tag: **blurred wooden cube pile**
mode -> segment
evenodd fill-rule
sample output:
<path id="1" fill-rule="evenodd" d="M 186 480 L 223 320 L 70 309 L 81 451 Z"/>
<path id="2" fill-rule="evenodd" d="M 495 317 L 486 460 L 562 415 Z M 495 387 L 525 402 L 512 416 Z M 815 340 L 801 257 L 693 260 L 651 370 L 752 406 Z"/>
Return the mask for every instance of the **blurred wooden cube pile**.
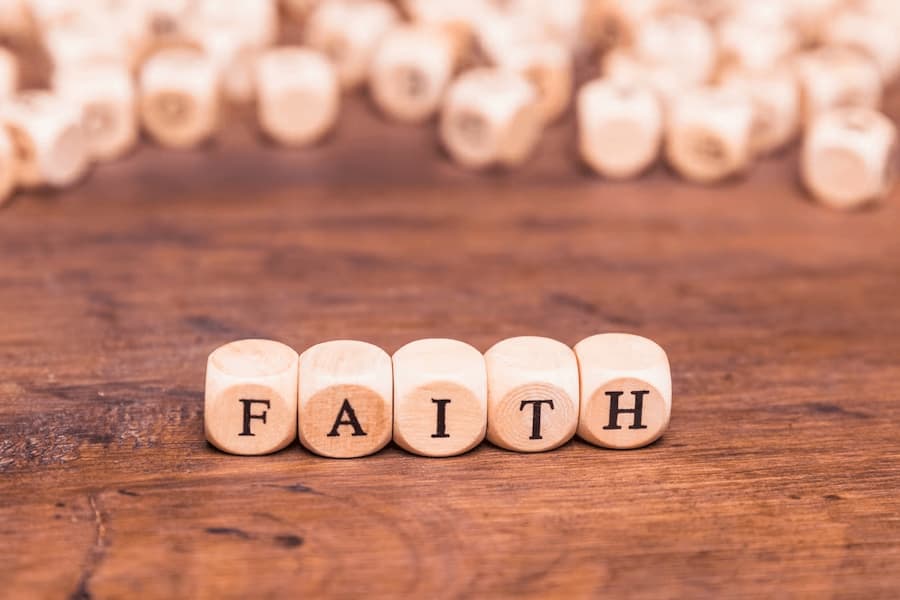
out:
<path id="1" fill-rule="evenodd" d="M 20 188 L 72 186 L 93 163 L 117 159 L 135 146 L 141 130 L 158 144 L 173 148 L 193 148 L 216 136 L 224 103 L 253 104 L 260 130 L 275 143 L 299 147 L 321 141 L 340 117 L 342 93 L 366 87 L 371 103 L 392 120 L 433 126 L 449 157 L 467 168 L 510 168 L 526 163 L 547 127 L 573 111 L 578 121 L 576 146 L 583 162 L 598 175 L 611 179 L 636 178 L 662 158 L 682 177 L 700 183 L 718 182 L 746 172 L 758 158 L 802 140 L 801 177 L 810 193 L 825 205 L 852 209 L 885 196 L 892 182 L 896 128 L 879 110 L 884 90 L 900 74 L 900 2 L 893 0 L 397 0 L 21 0 L 0 0 L 0 34 L 9 43 L 0 50 L 0 191 L 3 200 Z M 49 59 L 48 90 L 20 89 L 20 46 L 39 46 Z M 284 30 L 300 32 L 287 45 Z"/>

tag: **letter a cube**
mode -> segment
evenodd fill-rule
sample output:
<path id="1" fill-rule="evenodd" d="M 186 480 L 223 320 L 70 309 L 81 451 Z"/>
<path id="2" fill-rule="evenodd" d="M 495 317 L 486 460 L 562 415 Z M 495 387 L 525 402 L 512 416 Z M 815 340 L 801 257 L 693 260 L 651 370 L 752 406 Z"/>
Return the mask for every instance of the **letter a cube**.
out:
<path id="1" fill-rule="evenodd" d="M 343 458 L 361 457 L 377 452 L 390 442 L 392 433 L 393 378 L 391 358 L 382 348 L 360 341 L 340 340 L 321 343 L 307 350 L 300 356 L 298 410 L 298 424 L 300 441 L 310 451 L 326 457 Z"/>
<path id="2" fill-rule="evenodd" d="M 211 353 L 207 363 L 204 415 L 205 434 L 209 442 L 225 452 L 242 455 L 258 455 L 274 452 L 292 443 L 296 436 L 297 389 L 298 354 L 292 349 L 281 343 L 269 340 L 250 339 L 232 342 L 220 347 Z"/>

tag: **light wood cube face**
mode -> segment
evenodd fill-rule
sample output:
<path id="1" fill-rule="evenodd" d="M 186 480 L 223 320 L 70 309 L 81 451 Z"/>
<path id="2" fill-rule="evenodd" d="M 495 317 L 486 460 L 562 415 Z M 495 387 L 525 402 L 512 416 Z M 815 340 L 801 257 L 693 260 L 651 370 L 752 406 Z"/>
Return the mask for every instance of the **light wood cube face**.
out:
<path id="1" fill-rule="evenodd" d="M 741 172 L 748 166 L 752 157 L 751 146 L 751 131 L 754 114 L 749 98 L 729 90 L 712 88 L 698 90 L 679 99 L 670 111 L 666 144 L 666 156 L 669 163 L 678 173 L 689 180 L 701 183 L 713 183 Z"/>
<path id="2" fill-rule="evenodd" d="M 0 47 L 0 100 L 8 98 L 14 95 L 18 89 L 19 85 L 19 70 L 18 61 L 15 55 L 8 50 Z"/>
<path id="3" fill-rule="evenodd" d="M 578 436 L 595 445 L 611 448 L 628 449 L 646 446 L 659 438 L 667 428 L 671 412 L 671 378 L 668 358 L 663 349 L 651 340 L 631 334 L 602 334 L 587 338 L 575 346 L 579 366 L 581 399 Z"/>
<path id="4" fill-rule="evenodd" d="M 323 55 L 318 52 L 298 47 L 284 47 L 264 52 L 257 64 L 257 110 L 260 126 L 268 135 L 278 142 L 286 145 L 299 146 L 310 144 L 322 138 L 335 124 L 339 115 L 340 99 L 340 89 L 334 68 Z"/>
<path id="5" fill-rule="evenodd" d="M 66 70 L 76 70 L 85 65 L 104 64 L 115 64 L 130 67 L 129 46 L 121 30 L 108 31 L 110 27 L 105 23 L 107 30 L 101 34 L 98 30 L 100 23 L 79 22 L 70 25 L 49 30 L 44 36 L 44 44 L 55 71 Z"/>
<path id="6" fill-rule="evenodd" d="M 79 112 L 68 103 L 53 95 L 45 92 L 25 92 L 17 95 L 0 109 L 0 117 L 5 125 L 13 144 L 17 164 L 18 184 L 28 188 L 43 186 L 64 187 L 73 184 L 85 174 L 89 163 Z"/>
<path id="7" fill-rule="evenodd" d="M 522 74 L 534 85 L 538 93 L 538 108 L 545 122 L 549 123 L 560 118 L 569 106 L 573 93 L 574 68 L 572 55 L 566 47 L 558 43 L 550 41 L 543 41 L 509 45 L 499 52 L 497 62 L 501 68 L 509 69 Z"/>
<path id="8" fill-rule="evenodd" d="M 733 89 L 736 93 L 749 97 L 753 106 L 753 122 L 750 141 L 751 149 L 754 154 L 765 154 L 779 150 L 793 140 L 799 130 L 800 124 L 800 101 L 799 90 L 795 73 L 787 67 L 783 67 L 759 71 L 732 69 L 722 75 L 721 82 L 723 87 Z"/>
<path id="9" fill-rule="evenodd" d="M 663 66 L 676 72 L 681 80 L 687 84 L 701 84 L 707 82 L 713 74 L 717 56 L 716 43 L 712 31 L 702 20 L 689 16 L 673 13 L 647 20 L 640 25 L 635 35 L 634 52 L 641 62 L 655 66 Z"/>
<path id="10" fill-rule="evenodd" d="M 220 347 L 209 356 L 207 367 L 204 418 L 206 436 L 209 442 L 225 452 L 242 455 L 258 455 L 272 453 L 285 447 L 296 439 L 297 387 L 298 355 L 294 350 L 283 344 L 274 341 L 253 339 L 236 341 Z"/>
<path id="11" fill-rule="evenodd" d="M 543 129 L 543 118 L 537 105 L 538 96 L 534 87 L 522 76 L 509 71 L 483 68 L 467 72 L 455 81 L 448 92 L 441 116 L 440 129 L 442 141 L 451 157 L 461 165 L 472 168 L 484 168 L 492 166 L 512 167 L 522 163 L 533 151 Z"/>
<path id="12" fill-rule="evenodd" d="M 540 452 L 556 448 L 568 441 L 575 434 L 579 410 L 579 388 L 577 360 L 573 351 L 567 346 L 557 341 L 546 338 L 527 336 L 507 339 L 496 344 L 485 354 L 488 383 L 488 424 L 487 439 L 496 445 L 506 449 L 522 452 Z"/>
<path id="13" fill-rule="evenodd" d="M 655 162 L 661 146 L 663 130 L 663 114 L 658 100 L 652 89 L 645 85 L 612 80 L 596 80 L 581 88 L 577 105 L 580 154 L 584 161 L 597 173 L 613 179 L 623 179 L 637 176 Z"/>
<path id="14" fill-rule="evenodd" d="M 896 127 L 887 117 L 871 109 L 859 108 L 835 109 L 821 115 L 813 123 L 805 138 L 801 162 L 802 175 L 806 186 L 813 196 L 825 205 L 840 209 L 853 209 L 880 198 L 887 193 L 894 180 L 897 139 Z"/>
<path id="15" fill-rule="evenodd" d="M 220 105 L 220 84 L 218 72 L 213 62 L 201 52 L 186 48 L 172 48 L 158 51 L 144 65 L 140 74 L 140 111 L 144 129 L 161 145 L 177 149 L 194 147 L 211 138 L 217 128 Z"/>
<path id="16" fill-rule="evenodd" d="M 278 7 L 275 0 L 230 0 L 226 3 L 219 0 L 193 0 L 189 6 L 186 22 L 187 29 L 193 38 L 202 38 L 209 31 L 219 31 L 236 39 L 242 44 L 257 48 L 269 46 L 277 42 L 278 28 Z"/>
<path id="17" fill-rule="evenodd" d="M 218 73 L 223 97 L 226 101 L 238 104 L 246 104 L 253 100 L 256 92 L 255 85 L 255 66 L 261 51 L 244 41 L 240 37 L 223 30 L 211 29 L 203 32 L 203 36 L 199 40 L 200 45 L 207 56 L 212 60 Z"/>
<path id="18" fill-rule="evenodd" d="M 618 82 L 652 89 L 661 104 L 664 113 L 686 91 L 686 82 L 675 70 L 663 65 L 651 65 L 643 63 L 631 53 L 621 49 L 615 49 L 605 54 L 602 62 L 601 69 L 605 78 Z"/>
<path id="19" fill-rule="evenodd" d="M 799 44 L 799 39 L 792 30 L 782 26 L 773 26 L 741 19 L 730 19 L 720 24 L 717 30 L 720 58 L 720 62 L 724 67 L 742 69 L 753 71 L 764 71 L 775 68 L 795 51 Z"/>
<path id="20" fill-rule="evenodd" d="M 884 82 L 888 83 L 894 79 L 900 71 L 900 37 L 896 35 L 897 22 L 892 22 L 881 15 L 857 10 L 843 10 L 827 21 L 822 37 L 823 42 L 829 45 L 846 47 L 858 50 L 870 58 L 878 68 Z"/>
<path id="21" fill-rule="evenodd" d="M 397 22 L 399 18 L 393 6 L 380 0 L 331 0 L 316 7 L 308 19 L 304 31 L 306 44 L 326 55 L 336 67 L 339 80 L 344 89 L 354 89 L 365 80 L 369 69 L 371 57 L 382 38 Z"/>
<path id="22" fill-rule="evenodd" d="M 835 108 L 852 107 L 876 108 L 880 105 L 882 94 L 881 75 L 872 61 L 856 51 L 837 47 L 825 47 L 799 55 L 795 60 L 795 67 L 801 92 L 803 120 L 809 124 L 821 113 Z"/>
<path id="23" fill-rule="evenodd" d="M 299 383 L 299 406 L 298 421 L 300 440 L 307 449 L 322 456 L 338 458 L 362 457 L 377 452 L 390 442 L 393 428 L 393 379 L 391 358 L 381 348 L 361 341 L 340 340 L 315 345 L 300 356 Z"/>
<path id="24" fill-rule="evenodd" d="M 436 27 L 422 26 L 393 28 L 382 40 L 373 58 L 369 78 L 370 92 L 375 103 L 387 116 L 400 121 L 414 123 L 428 119 L 436 113 L 455 69 L 456 55 L 455 43 L 447 32 Z"/>
<path id="25" fill-rule="evenodd" d="M 394 415 L 393 432 L 394 440 L 400 447 L 417 454 L 434 457 L 452 456 L 464 453 L 478 445 L 485 437 L 487 422 L 487 382 L 484 356 L 471 346 L 455 340 L 443 339 L 423 339 L 406 345 L 393 354 L 394 386 Z"/>
<path id="26" fill-rule="evenodd" d="M 63 71 L 54 77 L 54 87 L 59 95 L 80 108 L 82 116 L 82 126 L 88 153 L 91 159 L 100 161 L 116 159 L 134 147 L 138 135 L 136 96 L 130 73 L 125 67 L 113 64 L 96 64 L 81 68 L 76 71 Z"/>

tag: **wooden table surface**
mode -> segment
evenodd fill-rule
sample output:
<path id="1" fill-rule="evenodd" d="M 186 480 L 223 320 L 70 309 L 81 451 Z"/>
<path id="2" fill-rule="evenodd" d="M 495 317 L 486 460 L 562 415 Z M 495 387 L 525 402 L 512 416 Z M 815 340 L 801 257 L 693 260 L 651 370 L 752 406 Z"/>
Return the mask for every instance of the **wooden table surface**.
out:
<path id="1" fill-rule="evenodd" d="M 614 184 L 590 177 L 573 161 L 571 121 L 552 129 L 530 165 L 508 175 L 463 173 L 439 154 L 432 129 L 389 125 L 352 98 L 337 131 L 325 145 L 309 150 L 284 152 L 259 141 L 246 121 L 235 121 L 210 149 L 180 154 L 145 145 L 128 159 L 99 168 L 82 185 L 65 193 L 21 195 L 0 212 L 0 596 L 11 598 L 238 598 L 352 596 L 435 598 L 540 597 L 776 597 L 897 598 L 900 591 L 900 193 L 880 209 L 842 215 L 806 201 L 795 180 L 796 152 L 761 163 L 745 180 L 705 189 L 679 182 L 661 167 L 637 182 Z M 672 426 L 660 442 L 638 451 L 605 451 L 576 440 L 551 453 L 524 456 L 485 444 L 460 458 L 426 459 L 389 447 L 371 458 L 322 460 L 296 445 L 270 457 L 226 456 L 204 442 L 202 418 L 205 357 L 219 344 L 252 335 L 280 339 L 300 350 L 322 340 L 350 337 L 378 343 L 390 352 L 416 337 L 458 337 L 484 350 L 507 335 L 542 334 L 572 344 L 589 334 L 624 330 L 652 337 L 668 350 L 674 374 Z"/>

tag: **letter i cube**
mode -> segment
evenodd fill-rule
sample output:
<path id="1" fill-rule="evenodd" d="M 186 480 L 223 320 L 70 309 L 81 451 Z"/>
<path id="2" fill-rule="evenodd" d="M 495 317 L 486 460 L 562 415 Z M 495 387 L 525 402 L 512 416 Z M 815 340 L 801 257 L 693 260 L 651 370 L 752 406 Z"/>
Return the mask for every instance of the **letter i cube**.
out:
<path id="1" fill-rule="evenodd" d="M 477 446 L 484 439 L 487 423 L 487 381 L 484 356 L 473 347 L 460 341 L 446 339 L 425 339 L 406 344 L 393 355 L 394 379 L 394 441 L 407 451 L 426 456 L 451 456 L 461 454 Z"/>
<path id="2" fill-rule="evenodd" d="M 207 367 L 204 418 L 206 436 L 209 442 L 226 452 L 243 455 L 259 455 L 274 452 L 290 444 L 296 437 L 297 385 L 298 355 L 294 350 L 283 344 L 268 340 L 251 339 L 232 342 L 217 349 L 209 356 Z"/>
<path id="3" fill-rule="evenodd" d="M 621 449 L 637 448 L 648 445 L 660 437 L 668 426 L 671 409 L 671 380 L 669 363 L 665 351 L 653 341 L 636 335 L 614 333 L 591 336 L 574 346 L 579 365 L 581 401 L 578 434 L 582 439 L 598 446 Z"/>
<path id="4" fill-rule="evenodd" d="M 553 449 L 567 442 L 574 434 L 577 426 L 579 406 L 578 369 L 576 356 L 569 347 L 555 340 L 539 337 L 515 337 L 496 343 L 485 355 L 488 383 L 488 440 L 502 448 L 523 452 L 538 452 Z"/>
<path id="5" fill-rule="evenodd" d="M 300 357 L 299 378 L 299 401 L 298 423 L 300 440 L 307 449 L 319 455 L 337 458 L 361 457 L 377 452 L 390 442 L 392 433 L 393 381 L 391 357 L 379 347 L 361 341 L 339 340 L 319 344 L 305 351 Z"/>

